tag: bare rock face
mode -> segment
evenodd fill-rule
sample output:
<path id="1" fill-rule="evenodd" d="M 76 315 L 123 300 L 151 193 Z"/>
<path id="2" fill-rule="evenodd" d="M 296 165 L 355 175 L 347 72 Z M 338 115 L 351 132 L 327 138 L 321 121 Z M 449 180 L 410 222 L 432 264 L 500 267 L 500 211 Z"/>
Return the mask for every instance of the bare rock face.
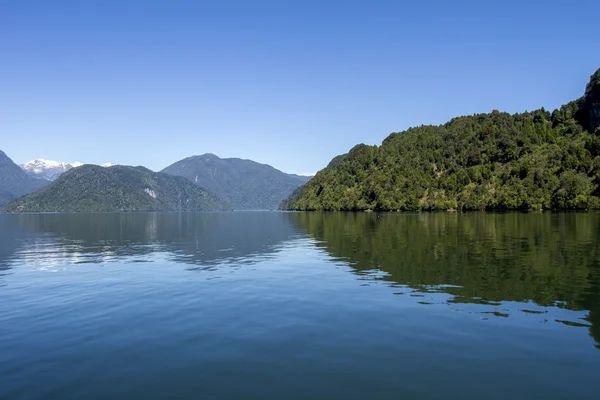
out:
<path id="1" fill-rule="evenodd" d="M 584 107 L 587 112 L 589 120 L 589 127 L 590 132 L 594 132 L 600 125 L 600 69 L 598 69 L 591 77 L 586 89 L 584 100 Z"/>

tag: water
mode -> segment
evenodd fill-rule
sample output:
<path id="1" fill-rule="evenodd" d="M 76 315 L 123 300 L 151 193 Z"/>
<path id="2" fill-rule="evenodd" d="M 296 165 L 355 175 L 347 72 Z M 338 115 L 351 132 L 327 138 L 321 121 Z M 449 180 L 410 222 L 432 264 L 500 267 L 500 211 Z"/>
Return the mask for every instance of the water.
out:
<path id="1" fill-rule="evenodd" d="M 121 399 L 182 398 L 223 399 L 352 399 L 453 398 L 461 399 L 596 398 L 600 397 L 600 213 L 490 214 L 483 213 L 383 214 L 237 212 L 229 213 L 184 213 L 44 215 L 0 215 L 0 399 Z"/>

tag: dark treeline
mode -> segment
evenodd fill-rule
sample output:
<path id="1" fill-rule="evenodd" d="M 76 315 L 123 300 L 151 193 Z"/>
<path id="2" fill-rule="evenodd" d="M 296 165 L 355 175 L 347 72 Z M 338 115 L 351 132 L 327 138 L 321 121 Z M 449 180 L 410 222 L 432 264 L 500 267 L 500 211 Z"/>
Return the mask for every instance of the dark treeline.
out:
<path id="1" fill-rule="evenodd" d="M 542 109 L 513 115 L 497 111 L 489 113 L 455 118 L 442 126 L 421 126 L 388 136 L 380 146 L 357 145 L 347 154 L 334 158 L 331 163 L 280 205 L 284 209 L 307 210 L 415 210 L 552 209 L 577 209 L 600 208 L 600 69 L 591 77 L 584 96 L 552 112 Z"/>

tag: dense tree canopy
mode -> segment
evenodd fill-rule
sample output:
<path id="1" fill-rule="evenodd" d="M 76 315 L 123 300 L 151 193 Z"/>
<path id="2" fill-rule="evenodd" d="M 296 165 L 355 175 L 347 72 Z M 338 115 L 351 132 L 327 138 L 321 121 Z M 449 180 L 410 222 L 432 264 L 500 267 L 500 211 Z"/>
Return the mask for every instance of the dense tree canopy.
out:
<path id="1" fill-rule="evenodd" d="M 600 69 L 592 76 L 584 97 L 569 103 L 551 113 L 543 109 L 511 115 L 500 111 L 455 118 L 442 126 L 421 126 L 388 136 L 380 146 L 357 145 L 347 154 L 334 158 L 330 164 L 282 204 L 280 208 L 300 210 L 438 210 L 458 209 L 467 210 L 496 209 L 577 209 L 600 208 L 600 129 L 597 125 L 600 120 Z"/>
<path id="2" fill-rule="evenodd" d="M 6 211 L 13 212 L 95 212 L 118 211 L 160 211 L 222 210 L 230 208 L 227 204 L 216 198 L 205 190 L 195 185 L 184 178 L 151 171 L 143 167 L 115 166 L 108 168 L 92 165 L 85 165 L 70 170 L 61 175 L 58 179 L 42 189 L 10 202 L 6 207 Z"/>

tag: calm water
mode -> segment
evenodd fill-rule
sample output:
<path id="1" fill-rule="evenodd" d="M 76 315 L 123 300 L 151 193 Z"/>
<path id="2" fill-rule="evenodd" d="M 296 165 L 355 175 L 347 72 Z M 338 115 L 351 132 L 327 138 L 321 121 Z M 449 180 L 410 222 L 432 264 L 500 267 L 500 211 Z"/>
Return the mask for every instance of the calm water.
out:
<path id="1" fill-rule="evenodd" d="M 544 214 L 377 214 L 237 212 L 229 213 L 184 213 L 45 215 L 0 215 L 0 399 L 114 399 L 185 398 L 208 399 L 359 399 L 437 398 L 477 399 L 534 398 L 600 398 L 600 213 Z"/>

